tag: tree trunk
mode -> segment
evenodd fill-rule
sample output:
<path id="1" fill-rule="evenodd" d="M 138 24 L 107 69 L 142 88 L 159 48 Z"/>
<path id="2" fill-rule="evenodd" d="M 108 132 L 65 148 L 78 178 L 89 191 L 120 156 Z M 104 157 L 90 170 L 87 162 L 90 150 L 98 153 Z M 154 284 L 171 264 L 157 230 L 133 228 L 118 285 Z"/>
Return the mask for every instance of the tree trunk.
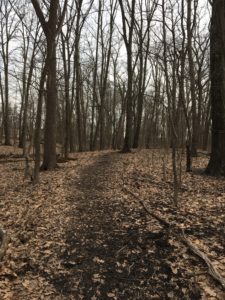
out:
<path id="1" fill-rule="evenodd" d="M 131 144 L 132 124 L 132 82 L 133 78 L 132 61 L 132 51 L 129 51 L 129 49 L 127 55 L 128 63 L 127 61 L 128 67 L 127 65 L 128 77 L 128 81 L 126 99 L 126 129 L 125 134 L 124 143 L 122 151 L 124 153 L 130 152 L 131 150 Z"/>
<path id="2" fill-rule="evenodd" d="M 187 48 L 188 52 L 189 68 L 190 83 L 190 87 L 192 106 L 191 110 L 192 112 L 192 131 L 191 148 L 191 152 L 192 156 L 197 156 L 197 135 L 198 137 L 197 128 L 197 124 L 196 103 L 195 82 L 195 74 L 193 56 L 192 46 L 192 42 L 193 30 L 195 25 L 195 21 L 196 7 L 192 8 L 192 6 L 193 0 L 187 0 Z M 191 16 L 193 10 L 194 15 L 193 22 Z"/>
<path id="3" fill-rule="evenodd" d="M 211 21 L 210 44 L 210 69 L 211 89 L 210 93 L 211 101 L 212 133 L 212 144 L 211 155 L 209 163 L 206 170 L 206 173 L 214 176 L 225 175 L 225 2 L 222 0 L 216 0 L 212 2 L 212 16 Z"/>
<path id="4" fill-rule="evenodd" d="M 5 141 L 5 145 L 11 145 L 10 140 L 9 117 L 9 90 L 8 73 L 8 63 L 6 63 L 5 66 L 5 71 L 4 69 L 5 77 L 5 101 L 4 114 L 5 112 L 4 119 L 4 125 Z"/>
<path id="5" fill-rule="evenodd" d="M 126 105 L 126 127 L 125 134 L 124 143 L 122 151 L 123 153 L 127 153 L 131 151 L 132 141 L 132 115 L 133 93 L 133 67 L 132 58 L 133 60 L 132 54 L 133 36 L 135 21 L 135 7 L 136 1 L 134 0 L 131 1 L 131 6 L 126 0 L 127 7 L 128 5 L 128 10 L 127 15 L 129 15 L 129 22 L 128 20 L 124 10 L 124 5 L 122 0 L 119 0 L 120 7 L 121 9 L 123 28 L 123 37 L 126 48 L 127 54 L 127 82 Z M 128 22 L 129 24 L 126 23 Z"/>
<path id="6" fill-rule="evenodd" d="M 56 168 L 56 115 L 57 99 L 56 76 L 56 46 L 55 37 L 47 37 L 47 47 L 48 51 L 47 58 L 47 67 L 48 71 L 47 86 L 47 90 L 46 113 L 45 126 L 44 139 L 44 154 L 42 168 L 44 170 L 50 170 Z"/>
<path id="7" fill-rule="evenodd" d="M 47 70 L 46 66 L 44 66 L 41 76 L 40 83 L 38 98 L 38 102 L 36 118 L 35 130 L 34 139 L 35 159 L 34 171 L 33 176 L 33 184 L 35 184 L 39 182 L 39 174 L 40 170 L 41 154 L 40 150 L 41 136 L 41 123 L 42 111 L 44 92 L 44 87 Z"/>
<path id="8" fill-rule="evenodd" d="M 80 64 L 79 45 L 79 33 L 77 33 L 75 45 L 75 58 L 74 56 L 76 67 L 76 95 L 75 99 L 76 107 L 77 127 L 78 137 L 78 151 L 81 152 L 83 151 L 83 147 L 82 132 L 83 131 L 81 109 L 81 88 L 82 90 L 81 83 L 81 73 Z M 79 26 L 79 25 L 80 24 L 76 25 Z"/>
<path id="9" fill-rule="evenodd" d="M 95 143 L 94 124 L 96 120 L 95 113 L 95 109 L 97 105 L 97 77 L 98 71 L 97 73 L 98 67 L 98 59 L 99 45 L 100 25 L 101 18 L 102 12 L 102 1 L 100 0 L 99 3 L 98 12 L 97 31 L 96 41 L 95 58 L 93 74 L 93 90 L 92 88 L 93 95 L 93 99 L 91 113 L 91 120 L 90 139 L 90 151 L 94 151 L 96 146 Z"/>
<path id="10" fill-rule="evenodd" d="M 60 33 L 63 22 L 65 16 L 67 4 L 67 0 L 65 0 L 63 10 L 60 18 L 58 18 L 59 0 L 54 0 L 50 1 L 49 8 L 49 17 L 47 22 L 45 19 L 45 17 L 39 3 L 39 1 L 35 0 L 31 0 L 34 8 L 41 24 L 46 37 L 47 43 L 47 55 L 46 59 L 47 77 L 47 88 L 46 111 L 45 127 L 44 140 L 44 154 L 42 168 L 44 170 L 53 170 L 56 166 L 56 117 L 57 107 L 57 97 L 56 74 L 56 55 L 57 35 Z"/>
<path id="11" fill-rule="evenodd" d="M 27 83 L 24 92 L 25 93 L 24 98 L 24 103 L 23 118 L 22 129 L 20 145 L 23 149 L 23 153 L 25 156 L 26 152 L 26 145 L 27 127 L 27 115 L 28 107 L 30 92 L 31 81 L 32 79 L 34 67 L 35 45 L 34 47 L 31 59 L 31 63 L 27 80 Z"/>

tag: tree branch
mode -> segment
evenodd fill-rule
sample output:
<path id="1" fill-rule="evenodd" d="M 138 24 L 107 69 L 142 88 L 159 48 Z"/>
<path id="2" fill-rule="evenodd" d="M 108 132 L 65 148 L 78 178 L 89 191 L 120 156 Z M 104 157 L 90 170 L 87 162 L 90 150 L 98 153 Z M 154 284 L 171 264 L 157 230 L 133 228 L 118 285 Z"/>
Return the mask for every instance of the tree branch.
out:
<path id="1" fill-rule="evenodd" d="M 45 34 L 46 35 L 48 34 L 48 30 L 47 23 L 44 16 L 39 4 L 40 3 L 36 0 L 31 0 L 32 3 L 38 18 L 41 24 Z"/>
<path id="2" fill-rule="evenodd" d="M 67 6 L 68 0 L 65 0 L 63 9 L 62 14 L 60 18 L 56 32 L 56 34 L 57 36 L 60 32 L 62 28 L 64 19 L 65 17 Z"/>

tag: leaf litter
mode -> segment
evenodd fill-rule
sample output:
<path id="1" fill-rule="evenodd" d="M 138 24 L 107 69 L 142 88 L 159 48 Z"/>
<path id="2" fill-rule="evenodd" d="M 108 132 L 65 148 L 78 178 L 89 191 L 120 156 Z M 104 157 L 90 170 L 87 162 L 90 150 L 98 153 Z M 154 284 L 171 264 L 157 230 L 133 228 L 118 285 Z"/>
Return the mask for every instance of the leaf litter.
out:
<path id="1" fill-rule="evenodd" d="M 0 164 L 2 179 L 0 183 L 0 228 L 5 230 L 10 238 L 5 256 L 0 263 L 0 299 L 13 299 L 17 300 L 36 299 L 171 299 L 225 299 L 224 291 L 209 275 L 206 267 L 199 258 L 191 253 L 189 249 L 162 227 L 158 221 L 147 214 L 135 199 L 124 191 L 124 187 L 139 196 L 154 213 L 182 229 L 193 244 L 206 254 L 225 279 L 225 190 L 224 179 L 208 177 L 198 172 L 208 164 L 206 157 L 199 157 L 194 160 L 195 171 L 191 173 L 184 173 L 185 168 L 182 164 L 181 183 L 179 193 L 179 207 L 175 209 L 172 203 L 173 192 L 172 169 L 169 152 L 157 150 L 142 150 L 126 155 L 111 151 L 73 154 L 74 160 L 61 163 L 56 171 L 41 173 L 40 185 L 34 186 L 24 178 L 24 163 L 21 159 L 20 150 L 9 147 L 1 147 L 0 162 L 12 153 L 20 158 L 16 161 Z"/>

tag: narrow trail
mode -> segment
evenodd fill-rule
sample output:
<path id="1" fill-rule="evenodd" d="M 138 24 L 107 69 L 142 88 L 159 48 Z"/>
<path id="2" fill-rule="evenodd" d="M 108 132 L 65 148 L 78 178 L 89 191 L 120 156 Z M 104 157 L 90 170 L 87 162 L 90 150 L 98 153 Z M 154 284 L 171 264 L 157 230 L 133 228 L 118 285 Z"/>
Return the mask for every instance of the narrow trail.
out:
<path id="1" fill-rule="evenodd" d="M 141 216 L 141 211 L 135 212 L 125 204 L 121 194 L 121 190 L 120 186 L 122 182 L 121 173 L 121 165 L 117 154 L 110 154 L 100 155 L 94 164 L 83 169 L 79 181 L 74 181 L 75 193 L 70 199 L 73 209 L 73 214 L 71 226 L 68 231 L 67 240 L 70 246 L 68 250 L 62 256 L 63 262 L 71 272 L 71 278 L 58 278 L 55 282 L 56 286 L 62 293 L 67 295 L 74 299 L 81 298 L 88 299 L 109 299 L 114 295 L 119 299 L 147 299 L 140 285 L 140 281 L 145 280 L 141 269 L 148 267 L 142 260 L 141 255 L 145 243 L 140 241 L 144 238 L 144 231 L 147 226 L 134 225 L 135 213 L 138 220 Z M 127 256 L 128 251 L 130 255 L 129 259 Z M 134 297 L 134 289 L 136 294 Z"/>
<path id="2" fill-rule="evenodd" d="M 0 265 L 0 299 L 30 300 L 37 299 L 62 300 L 105 300 L 109 299 L 118 300 L 156 299 L 161 300 L 196 300 L 205 299 L 220 300 L 225 299 L 224 291 L 211 277 L 205 264 L 188 249 L 173 233 L 161 226 L 157 220 L 145 212 L 138 198 L 133 197 L 129 191 L 139 196 L 150 210 L 164 219 L 185 229 L 186 234 L 193 244 L 208 256 L 225 279 L 224 240 L 224 179 L 218 179 L 182 172 L 182 186 L 179 197 L 180 205 L 176 211 L 172 204 L 173 191 L 172 186 L 172 168 L 168 155 L 166 159 L 166 173 L 162 173 L 162 159 L 165 151 L 141 150 L 126 155 L 113 151 L 74 153 L 72 161 L 64 162 L 53 172 L 42 172 L 40 184 L 35 186 L 24 180 L 24 164 L 15 163 L 1 164 L 1 172 L 5 175 L 1 182 L 0 209 L 1 226 L 7 233 L 10 239 L 6 253 Z M 195 165 L 202 168 L 207 162 L 199 158 Z"/>
<path id="3" fill-rule="evenodd" d="M 57 290 L 68 299 L 83 299 L 87 300 L 104 299 L 169 299 L 167 295 L 175 286 L 170 280 L 172 276 L 172 272 L 166 260 L 173 251 L 173 247 L 167 243 L 164 232 L 154 233 L 149 232 L 146 216 L 144 211 L 136 204 L 131 203 L 130 199 L 124 198 L 121 191 L 123 167 L 119 154 L 112 153 L 98 155 L 94 163 L 83 168 L 78 179 L 74 179 L 69 183 L 74 186 L 74 191 L 68 199 L 71 203 L 71 223 L 66 236 L 68 248 L 60 257 L 63 265 L 68 269 L 69 275 L 60 275 L 54 278 L 52 282 Z M 176 285 L 180 280 L 178 274 Z M 180 284 L 184 285 L 183 280 Z"/>

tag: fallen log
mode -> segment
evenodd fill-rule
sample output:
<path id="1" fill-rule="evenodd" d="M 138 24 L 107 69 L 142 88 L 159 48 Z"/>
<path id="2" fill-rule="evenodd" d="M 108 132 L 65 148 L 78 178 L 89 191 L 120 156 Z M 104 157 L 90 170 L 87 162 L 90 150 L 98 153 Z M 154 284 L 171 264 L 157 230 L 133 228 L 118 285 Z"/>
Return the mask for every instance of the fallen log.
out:
<path id="1" fill-rule="evenodd" d="M 201 152 L 203 151 L 197 151 L 197 154 L 200 154 L 204 156 L 210 157 L 211 153 Z"/>

